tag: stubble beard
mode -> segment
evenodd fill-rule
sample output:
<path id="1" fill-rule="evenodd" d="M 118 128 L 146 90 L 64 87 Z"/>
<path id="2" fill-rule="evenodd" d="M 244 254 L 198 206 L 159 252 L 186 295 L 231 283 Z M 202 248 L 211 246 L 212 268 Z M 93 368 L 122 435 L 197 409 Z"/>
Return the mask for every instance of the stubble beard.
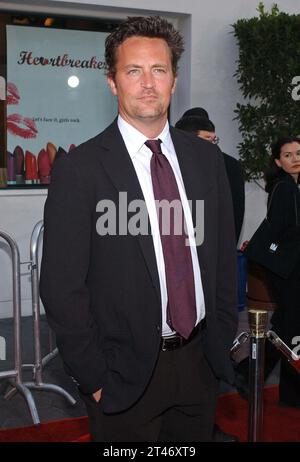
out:
<path id="1" fill-rule="evenodd" d="M 162 103 L 158 103 L 158 104 L 152 107 L 146 107 L 144 108 L 139 105 L 136 105 L 133 109 L 133 113 L 136 118 L 143 121 L 148 120 L 157 120 L 161 119 L 165 117 L 167 113 L 167 111 Z"/>

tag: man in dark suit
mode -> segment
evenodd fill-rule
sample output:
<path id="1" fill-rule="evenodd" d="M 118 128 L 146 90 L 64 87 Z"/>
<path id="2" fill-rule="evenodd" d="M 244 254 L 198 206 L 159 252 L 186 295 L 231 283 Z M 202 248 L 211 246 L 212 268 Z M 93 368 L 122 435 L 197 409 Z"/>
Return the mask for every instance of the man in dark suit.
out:
<path id="1" fill-rule="evenodd" d="M 228 178 L 231 191 L 233 205 L 235 226 L 236 242 L 238 242 L 243 223 L 245 207 L 245 197 L 244 176 L 239 162 L 234 158 L 223 152 L 222 152 L 225 164 L 226 171 Z M 217 144 L 219 142 L 215 132 L 215 127 L 213 123 L 209 118 L 207 111 L 201 107 L 196 107 L 189 110 L 184 113 L 180 120 L 176 123 L 175 127 L 192 133 L 210 142 Z"/>
<path id="2" fill-rule="evenodd" d="M 210 441 L 216 405 L 218 377 L 230 382 L 234 379 L 229 352 L 237 328 L 236 265 L 233 217 L 229 188 L 222 157 L 214 145 L 168 126 L 167 114 L 171 96 L 176 86 L 178 61 L 183 49 L 182 38 L 169 22 L 159 17 L 130 17 L 106 39 L 106 56 L 109 86 L 118 99 L 119 117 L 104 132 L 86 142 L 55 162 L 45 210 L 45 227 L 40 289 L 48 320 L 57 337 L 57 344 L 67 371 L 77 382 L 89 416 L 92 439 L 96 441 Z M 169 229 L 165 230 L 164 211 L 158 210 L 162 203 L 167 209 L 174 201 L 177 207 L 170 215 Z"/>

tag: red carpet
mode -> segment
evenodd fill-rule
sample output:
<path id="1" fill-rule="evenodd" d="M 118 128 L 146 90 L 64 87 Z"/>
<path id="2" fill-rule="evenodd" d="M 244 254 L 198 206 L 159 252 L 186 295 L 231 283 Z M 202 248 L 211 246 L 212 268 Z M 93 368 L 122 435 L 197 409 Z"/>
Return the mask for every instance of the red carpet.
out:
<path id="1" fill-rule="evenodd" d="M 34 426 L 11 429 L 4 429 L 0 430 L 0 442 L 86 442 L 90 441 L 87 418 L 82 416 L 81 418 L 53 421 Z M 300 410 L 292 408 L 285 408 L 277 406 L 278 398 L 278 391 L 277 387 L 265 388 L 264 405 L 264 436 L 263 440 L 266 442 L 289 442 L 296 441 L 300 442 Z M 236 394 L 227 394 L 219 398 L 217 413 L 217 422 L 224 431 L 238 436 L 241 442 L 247 441 L 247 423 L 248 415 L 247 402 L 245 401 Z"/>
<path id="2" fill-rule="evenodd" d="M 71 442 L 75 441 L 84 442 L 89 441 L 88 422 L 86 417 L 79 417 L 81 418 L 59 420 L 21 428 L 3 429 L 0 430 L 0 442 Z"/>
<path id="3" fill-rule="evenodd" d="M 269 387 L 264 390 L 264 415 L 263 442 L 300 442 L 300 409 L 288 407 L 280 407 L 278 404 L 278 387 Z M 225 395 L 219 398 L 217 412 L 217 422 L 223 431 L 238 436 L 241 442 L 247 442 L 248 424 L 248 403 L 235 393 Z"/>

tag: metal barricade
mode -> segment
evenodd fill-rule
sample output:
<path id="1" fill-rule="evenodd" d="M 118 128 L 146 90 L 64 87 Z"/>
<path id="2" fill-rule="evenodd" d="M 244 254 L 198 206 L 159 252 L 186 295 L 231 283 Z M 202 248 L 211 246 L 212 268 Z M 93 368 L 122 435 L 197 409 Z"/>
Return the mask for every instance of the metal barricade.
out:
<path id="1" fill-rule="evenodd" d="M 234 341 L 231 350 L 232 357 L 250 337 L 249 378 L 249 393 L 248 416 L 248 442 L 262 442 L 263 418 L 263 397 L 264 379 L 265 357 L 265 343 L 266 339 L 270 341 L 279 350 L 295 369 L 300 374 L 300 356 L 296 355 L 281 339 L 276 333 L 271 330 L 267 331 L 268 315 L 268 311 L 251 309 L 248 313 L 249 319 L 250 333 L 242 332 Z"/>
<path id="2" fill-rule="evenodd" d="M 52 336 L 51 334 L 51 329 L 49 333 L 50 343 L 50 352 L 42 359 L 41 345 L 40 322 L 40 308 L 39 285 L 39 264 L 38 253 L 40 241 L 43 233 L 43 221 L 39 221 L 35 226 L 32 233 L 30 243 L 31 275 L 32 299 L 33 324 L 34 340 L 34 350 L 33 381 L 24 383 L 28 388 L 46 391 L 51 391 L 62 395 L 73 406 L 77 401 L 66 391 L 61 387 L 57 385 L 43 382 L 42 371 L 43 367 L 53 358 L 58 354 L 57 348 L 51 349 L 51 341 Z"/>
<path id="3" fill-rule="evenodd" d="M 31 273 L 32 311 L 33 316 L 34 364 L 23 364 L 21 358 L 21 305 L 20 282 L 20 260 L 18 247 L 14 240 L 4 233 L 0 231 L 0 237 L 3 237 L 9 244 L 12 250 L 13 262 L 13 287 L 14 293 L 13 297 L 14 315 L 15 341 L 15 370 L 10 371 L 0 372 L 0 378 L 15 377 L 15 380 L 8 380 L 12 387 L 5 395 L 6 400 L 11 398 L 18 390 L 24 395 L 27 401 L 34 424 L 39 424 L 40 421 L 33 397 L 29 389 L 44 391 L 51 391 L 62 395 L 71 405 L 75 405 L 76 401 L 68 392 L 58 385 L 43 382 L 42 370 L 47 363 L 57 355 L 57 348 L 53 347 L 52 331 L 49 328 L 49 353 L 42 358 L 41 343 L 40 314 L 39 279 L 39 257 L 38 250 L 43 231 L 43 222 L 39 221 L 35 226 L 31 235 L 30 246 L 30 262 L 28 262 Z M 29 369 L 33 370 L 33 381 L 22 382 L 22 369 Z"/>
<path id="4" fill-rule="evenodd" d="M 21 300 L 20 277 L 20 258 L 19 249 L 16 243 L 9 235 L 4 232 L 0 231 L 0 237 L 7 242 L 11 250 L 12 259 L 13 293 L 13 311 L 14 333 L 14 369 L 0 372 L 0 379 L 8 378 L 10 383 L 16 391 L 20 392 L 25 399 L 32 417 L 34 424 L 40 423 L 37 411 L 33 397 L 26 384 L 22 382 L 22 363 L 21 352 L 22 348 L 21 343 Z"/>

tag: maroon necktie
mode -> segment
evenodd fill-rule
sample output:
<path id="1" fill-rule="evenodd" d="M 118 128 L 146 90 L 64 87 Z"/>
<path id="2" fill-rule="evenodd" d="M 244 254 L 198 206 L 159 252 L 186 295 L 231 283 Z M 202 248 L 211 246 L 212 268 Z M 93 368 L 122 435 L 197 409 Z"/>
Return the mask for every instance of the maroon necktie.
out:
<path id="1" fill-rule="evenodd" d="M 183 337 L 188 338 L 195 326 L 196 320 L 196 309 L 194 277 L 190 247 L 186 242 L 187 238 L 184 228 L 184 214 L 177 184 L 173 170 L 169 162 L 161 150 L 161 140 L 148 140 L 144 143 L 153 153 L 151 160 L 151 173 L 154 196 L 156 201 L 160 201 L 164 200 L 170 203 L 175 200 L 180 209 L 180 214 L 170 212 L 170 225 L 168 234 L 163 233 L 164 228 L 162 223 L 164 215 L 159 208 L 158 216 L 159 226 L 164 259 L 168 299 L 167 312 L 167 322 L 169 326 Z M 181 232 L 177 234 L 178 230 L 177 225 L 179 225 Z M 181 221 L 176 223 L 174 218 Z"/>

